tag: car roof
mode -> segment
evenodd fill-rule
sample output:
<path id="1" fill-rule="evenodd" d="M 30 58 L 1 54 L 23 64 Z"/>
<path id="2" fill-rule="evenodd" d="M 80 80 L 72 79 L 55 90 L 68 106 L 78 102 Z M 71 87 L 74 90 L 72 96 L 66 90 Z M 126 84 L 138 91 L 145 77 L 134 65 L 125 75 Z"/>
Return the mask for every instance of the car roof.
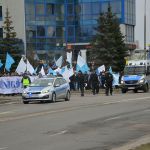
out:
<path id="1" fill-rule="evenodd" d="M 62 79 L 63 77 L 51 76 L 43 76 L 42 79 L 55 79 L 59 78 Z"/>

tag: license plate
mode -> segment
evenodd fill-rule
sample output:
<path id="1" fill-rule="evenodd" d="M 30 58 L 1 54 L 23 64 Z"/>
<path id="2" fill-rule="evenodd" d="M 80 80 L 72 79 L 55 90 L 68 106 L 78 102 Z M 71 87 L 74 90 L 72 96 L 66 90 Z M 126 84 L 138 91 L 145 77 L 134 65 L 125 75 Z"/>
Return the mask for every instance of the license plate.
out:
<path id="1" fill-rule="evenodd" d="M 136 88 L 134 87 L 128 87 L 128 89 L 132 89 L 131 90 Z"/>
<path id="2" fill-rule="evenodd" d="M 32 93 L 29 93 L 28 96 L 29 98 L 32 97 Z"/>

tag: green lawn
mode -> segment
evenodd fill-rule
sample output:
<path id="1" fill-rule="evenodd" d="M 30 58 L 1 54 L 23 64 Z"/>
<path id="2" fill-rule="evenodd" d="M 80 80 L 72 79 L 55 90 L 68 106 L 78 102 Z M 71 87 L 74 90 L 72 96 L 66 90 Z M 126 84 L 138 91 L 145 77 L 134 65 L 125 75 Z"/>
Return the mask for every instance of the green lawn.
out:
<path id="1" fill-rule="evenodd" d="M 150 150 L 150 143 L 148 144 L 146 144 L 136 148 L 134 149 L 130 149 L 133 150 Z"/>

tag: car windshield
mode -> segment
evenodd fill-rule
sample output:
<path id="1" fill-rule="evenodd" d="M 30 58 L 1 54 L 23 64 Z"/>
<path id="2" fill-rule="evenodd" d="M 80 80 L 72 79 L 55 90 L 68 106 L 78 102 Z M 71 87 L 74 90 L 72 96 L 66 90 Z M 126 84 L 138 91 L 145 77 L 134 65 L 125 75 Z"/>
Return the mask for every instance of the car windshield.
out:
<path id="1" fill-rule="evenodd" d="M 33 83 L 31 83 L 30 87 L 36 87 L 40 86 L 45 87 L 51 84 L 53 84 L 54 80 L 55 79 L 41 79 L 43 78 L 35 80 Z"/>
<path id="2" fill-rule="evenodd" d="M 146 67 L 144 66 L 128 66 L 130 67 L 125 67 L 124 71 L 124 75 L 140 75 L 145 74 L 146 70 Z"/>

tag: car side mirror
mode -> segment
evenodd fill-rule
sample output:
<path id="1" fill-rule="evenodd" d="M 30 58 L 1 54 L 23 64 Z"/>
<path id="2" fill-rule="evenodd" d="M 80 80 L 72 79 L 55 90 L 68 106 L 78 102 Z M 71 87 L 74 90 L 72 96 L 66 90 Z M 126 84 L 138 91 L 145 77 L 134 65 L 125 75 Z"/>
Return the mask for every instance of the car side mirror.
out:
<path id="1" fill-rule="evenodd" d="M 52 83 L 48 83 L 48 86 L 52 86 Z"/>
<path id="2" fill-rule="evenodd" d="M 56 84 L 55 87 L 59 87 L 60 85 L 61 84 Z"/>

